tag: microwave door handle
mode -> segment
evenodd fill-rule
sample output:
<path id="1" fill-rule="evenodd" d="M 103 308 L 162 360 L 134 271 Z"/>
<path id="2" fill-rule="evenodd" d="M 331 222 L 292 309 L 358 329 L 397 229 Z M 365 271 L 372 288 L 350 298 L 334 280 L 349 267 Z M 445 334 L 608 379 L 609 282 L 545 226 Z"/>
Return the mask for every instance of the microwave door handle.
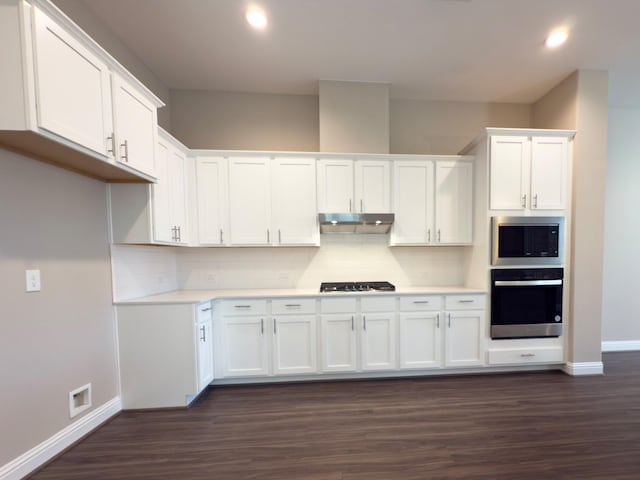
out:
<path id="1" fill-rule="evenodd" d="M 508 287 L 531 286 L 557 286 L 562 285 L 562 280 L 529 280 L 519 281 L 521 280 L 505 281 L 498 280 L 493 282 L 495 287 Z"/>

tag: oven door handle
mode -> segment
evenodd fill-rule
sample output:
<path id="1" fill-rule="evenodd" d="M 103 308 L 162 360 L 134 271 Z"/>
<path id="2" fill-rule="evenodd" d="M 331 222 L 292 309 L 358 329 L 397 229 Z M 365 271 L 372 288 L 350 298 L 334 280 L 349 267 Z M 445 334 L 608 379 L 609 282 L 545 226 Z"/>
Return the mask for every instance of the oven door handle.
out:
<path id="1" fill-rule="evenodd" d="M 503 287 L 536 286 L 557 286 L 562 285 L 563 280 L 557 279 L 559 280 L 526 280 L 522 281 L 518 280 L 512 281 L 500 281 L 498 280 L 493 282 L 494 286 L 499 287 Z"/>

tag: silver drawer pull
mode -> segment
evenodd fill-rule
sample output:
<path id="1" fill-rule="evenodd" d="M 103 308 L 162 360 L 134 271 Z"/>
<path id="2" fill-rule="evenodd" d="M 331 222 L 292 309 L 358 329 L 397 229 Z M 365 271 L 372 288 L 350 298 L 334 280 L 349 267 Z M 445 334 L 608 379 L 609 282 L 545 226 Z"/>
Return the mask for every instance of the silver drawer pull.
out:
<path id="1" fill-rule="evenodd" d="M 430 303 L 430 302 L 426 300 L 422 300 L 420 301 L 413 301 L 414 304 L 426 304 Z"/>
<path id="2" fill-rule="evenodd" d="M 464 299 L 466 300 L 458 300 L 459 303 L 472 303 L 476 300 L 468 299 Z"/>
<path id="3" fill-rule="evenodd" d="M 206 307 L 208 308 L 204 308 L 199 311 L 203 312 L 206 312 L 212 310 L 212 308 L 210 307 Z"/>
<path id="4" fill-rule="evenodd" d="M 234 305 L 235 308 L 251 308 L 251 305 Z"/>
<path id="5" fill-rule="evenodd" d="M 285 307 L 290 308 L 299 308 L 303 305 L 299 304 L 285 304 Z"/>
<path id="6" fill-rule="evenodd" d="M 526 358 L 535 357 L 535 354 L 533 353 L 524 353 L 520 355 L 521 357 Z"/>

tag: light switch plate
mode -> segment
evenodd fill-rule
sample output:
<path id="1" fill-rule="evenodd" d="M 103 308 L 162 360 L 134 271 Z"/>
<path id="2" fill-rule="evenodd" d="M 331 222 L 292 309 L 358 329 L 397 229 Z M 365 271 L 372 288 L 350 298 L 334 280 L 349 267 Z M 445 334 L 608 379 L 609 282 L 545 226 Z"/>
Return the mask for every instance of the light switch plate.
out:
<path id="1" fill-rule="evenodd" d="M 26 292 L 36 292 L 41 291 L 41 287 L 40 270 L 26 270 Z"/>

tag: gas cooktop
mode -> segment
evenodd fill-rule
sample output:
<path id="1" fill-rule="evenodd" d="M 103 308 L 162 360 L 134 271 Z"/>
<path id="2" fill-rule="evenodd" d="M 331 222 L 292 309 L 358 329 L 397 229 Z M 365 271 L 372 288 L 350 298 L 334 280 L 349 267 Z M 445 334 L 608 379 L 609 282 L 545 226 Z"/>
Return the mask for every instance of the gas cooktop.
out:
<path id="1" fill-rule="evenodd" d="M 323 282 L 320 286 L 320 292 L 355 292 L 378 291 L 395 291 L 395 286 L 388 282 Z"/>

